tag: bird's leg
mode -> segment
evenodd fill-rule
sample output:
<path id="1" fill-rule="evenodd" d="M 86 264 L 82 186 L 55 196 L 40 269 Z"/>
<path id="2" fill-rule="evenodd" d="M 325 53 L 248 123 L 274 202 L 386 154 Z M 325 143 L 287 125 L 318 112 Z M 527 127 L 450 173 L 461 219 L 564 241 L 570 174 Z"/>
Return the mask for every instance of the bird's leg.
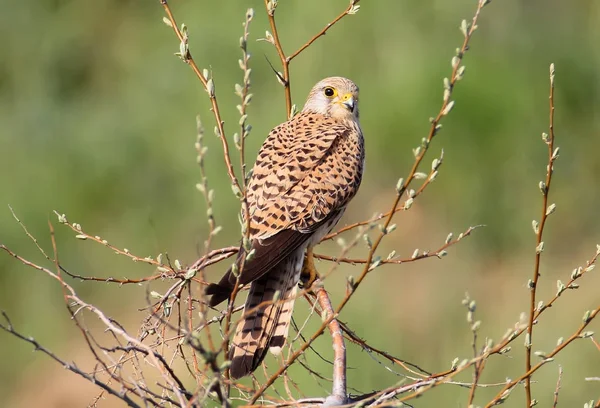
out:
<path id="1" fill-rule="evenodd" d="M 301 273 L 300 280 L 302 288 L 309 289 L 313 284 L 319 277 L 319 275 L 314 263 L 314 259 L 312 246 L 309 246 L 306 252 L 302 270 Z"/>

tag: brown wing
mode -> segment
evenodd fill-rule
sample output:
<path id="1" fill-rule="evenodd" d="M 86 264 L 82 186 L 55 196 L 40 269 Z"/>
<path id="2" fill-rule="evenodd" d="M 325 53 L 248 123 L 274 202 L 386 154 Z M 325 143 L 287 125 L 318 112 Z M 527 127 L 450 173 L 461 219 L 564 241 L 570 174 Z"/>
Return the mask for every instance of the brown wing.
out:
<path id="1" fill-rule="evenodd" d="M 252 247 L 255 251 L 255 255 L 249 262 L 245 262 L 239 278 L 239 284 L 244 285 L 256 280 L 275 267 L 283 260 L 304 244 L 313 234 L 308 231 L 302 232 L 292 229 L 286 229 L 264 240 L 255 239 L 252 243 Z M 210 284 L 206 289 L 206 294 L 212 296 L 208 304 L 213 307 L 229 298 L 236 282 L 236 278 L 229 269 L 223 276 L 218 284 Z M 241 265 L 242 258 L 246 256 L 246 252 L 240 246 L 240 251 L 235 264 Z M 329 217 L 314 226 L 314 230 L 328 221 Z M 334 212 L 330 218 L 337 218 L 338 212 Z"/>
<path id="2" fill-rule="evenodd" d="M 272 131 L 260 150 L 248 188 L 247 198 L 250 215 L 250 235 L 255 257 L 244 265 L 239 282 L 245 284 L 259 278 L 309 240 L 315 231 L 330 220 L 338 218 L 346 203 L 355 193 L 360 182 L 364 153 L 362 147 L 362 135 L 357 125 L 353 127 L 318 114 L 302 113 L 289 121 L 277 127 Z M 213 306 L 229 297 L 236 280 L 229 270 L 218 284 L 209 285 L 207 294 L 214 295 L 209 304 Z M 241 250 L 238 264 L 245 255 Z"/>
<path id="3" fill-rule="evenodd" d="M 325 158 L 337 139 L 349 133 L 351 129 L 338 121 L 316 114 L 302 113 L 274 129 L 264 143 L 258 155 L 248 187 L 247 199 L 250 212 L 251 237 L 261 239 L 274 235 L 286 228 L 299 229 L 294 226 L 300 219 L 311 218 L 311 201 L 316 191 L 312 188 L 299 188 L 299 184 L 316 169 L 319 163 Z"/>

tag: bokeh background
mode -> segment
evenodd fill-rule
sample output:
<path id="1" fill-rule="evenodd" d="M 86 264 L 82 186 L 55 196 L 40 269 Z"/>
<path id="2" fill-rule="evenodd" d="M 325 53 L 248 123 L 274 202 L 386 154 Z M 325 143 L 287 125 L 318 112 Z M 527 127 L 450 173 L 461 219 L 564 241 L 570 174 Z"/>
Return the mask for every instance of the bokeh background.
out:
<path id="1" fill-rule="evenodd" d="M 546 149 L 539 136 L 548 126 L 548 65 L 556 63 L 556 135 L 561 151 L 550 198 L 558 206 L 547 227 L 539 299 L 549 300 L 555 292 L 557 278 L 567 282 L 571 270 L 591 258 L 600 240 L 598 216 L 600 161 L 600 3 L 593 0 L 495 0 L 484 11 L 465 60 L 466 74 L 454 93 L 456 104 L 424 163 L 424 170 L 443 147 L 446 157 L 438 178 L 408 212 L 397 215 L 398 228 L 381 249 L 383 256 L 393 249 L 408 257 L 415 248 L 434 250 L 451 230 L 456 234 L 477 223 L 487 226 L 449 251 L 449 257 L 381 268 L 369 276 L 340 318 L 375 346 L 432 371 L 448 369 L 452 360 L 471 356 L 471 336 L 461 301 L 466 291 L 478 302 L 477 319 L 482 319 L 481 336 L 498 339 L 528 306 L 527 281 L 532 274 L 535 240 L 530 221 L 539 218 L 542 200 L 536 185 L 545 173 Z M 215 189 L 217 222 L 224 228 L 214 245 L 230 245 L 238 241 L 237 203 L 229 186 L 206 95 L 190 69 L 172 54 L 179 49 L 174 33 L 161 22 L 163 11 L 158 1 L 5 0 L 0 21 L 0 242 L 33 261 L 45 262 L 10 214 L 9 203 L 44 248 L 51 251 L 48 221 L 57 224 L 52 209 L 62 212 L 89 232 L 144 257 L 165 252 L 187 264 L 196 259 L 206 234 L 204 199 L 194 186 L 200 180 L 194 147 L 196 114 L 200 114 L 207 129 L 209 183 Z M 476 0 L 381 1 L 363 3 L 358 15 L 347 17 L 294 61 L 291 68 L 294 103 L 301 105 L 310 87 L 324 76 L 343 75 L 353 79 L 361 88 L 361 120 L 367 143 L 367 166 L 362 188 L 340 225 L 364 219 L 391 206 L 396 180 L 406 174 L 413 160 L 412 150 L 427 133 L 429 117 L 437 114 L 442 98 L 442 79 L 450 74 L 450 59 L 462 40 L 459 23 L 472 17 Z M 268 131 L 286 118 L 283 93 L 265 58 L 278 65 L 273 46 L 257 41 L 268 28 L 262 1 L 172 1 L 175 16 L 190 28 L 190 48 L 199 66 L 212 69 L 229 138 L 238 127 L 234 84 L 241 82 L 238 41 L 246 8 L 255 7 L 256 16 L 251 28 L 252 102 L 249 112 L 253 130 L 247 144 L 251 162 Z M 85 366 L 92 361 L 65 310 L 59 286 L 41 273 L 25 268 L 5 254 L 0 254 L 0 306 L 23 333 L 33 336 L 65 359 Z M 86 407 L 97 390 L 6 333 L 0 333 L 0 402 L 7 407 Z M 580 340 L 535 376 L 534 395 L 542 406 L 550 406 L 560 363 L 564 368 L 561 406 L 577 406 L 600 397 L 600 383 L 584 379 L 600 376 L 600 353 L 590 340 Z M 77 241 L 65 227 L 56 226 L 60 260 L 73 272 L 92 276 L 141 277 L 154 272 L 90 242 Z M 598 273 L 586 275 L 578 292 L 568 292 L 542 317 L 534 339 L 534 350 L 551 350 L 559 337 L 568 336 L 579 324 L 585 310 L 596 307 L 600 299 Z M 280 1 L 277 16 L 284 50 L 290 54 L 348 5 L 346 0 Z M 83 298 L 95 303 L 135 331 L 144 315 L 137 310 L 145 305 L 145 288 L 73 282 Z M 363 393 L 402 381 L 355 346 L 349 345 L 349 386 Z M 491 384 L 523 373 L 522 340 L 515 341 L 512 358 L 494 357 L 487 365 L 483 381 Z M 469 389 L 445 384 L 415 402 L 415 406 L 465 406 Z M 345 276 L 360 270 L 344 264 L 325 284 L 336 302 L 343 295 Z M 307 395 L 323 396 L 328 392 L 297 367 L 294 375 Z M 479 390 L 476 403 L 483 404 L 499 390 L 493 387 Z M 506 406 L 524 406 L 523 390 L 518 388 Z M 332 355 L 327 334 L 315 346 L 326 356 Z M 329 377 L 329 367 L 312 354 L 308 359 Z M 298 316 L 306 315 L 306 302 L 297 302 Z M 339 250 L 329 243 L 319 251 L 334 254 Z M 208 277 L 216 280 L 223 268 L 217 266 Z M 352 254 L 362 256 L 367 249 L 361 244 Z M 109 398 L 100 406 L 120 406 Z"/>

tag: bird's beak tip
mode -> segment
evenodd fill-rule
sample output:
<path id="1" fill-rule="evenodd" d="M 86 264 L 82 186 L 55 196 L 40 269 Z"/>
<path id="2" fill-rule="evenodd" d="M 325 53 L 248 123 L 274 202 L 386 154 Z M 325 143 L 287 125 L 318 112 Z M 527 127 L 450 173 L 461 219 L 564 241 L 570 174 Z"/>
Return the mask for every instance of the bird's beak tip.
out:
<path id="1" fill-rule="evenodd" d="M 349 97 L 349 98 L 345 100 L 342 102 L 344 106 L 350 110 L 352 112 L 354 111 L 355 105 L 355 101 L 353 97 Z"/>

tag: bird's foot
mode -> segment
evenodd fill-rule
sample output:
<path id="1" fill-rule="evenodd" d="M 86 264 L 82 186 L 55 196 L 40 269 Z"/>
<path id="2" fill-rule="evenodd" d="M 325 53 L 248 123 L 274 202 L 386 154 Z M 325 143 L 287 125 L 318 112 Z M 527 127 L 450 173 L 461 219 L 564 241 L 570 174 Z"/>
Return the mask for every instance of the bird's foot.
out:
<path id="1" fill-rule="evenodd" d="M 319 274 L 315 266 L 312 248 L 308 248 L 306 253 L 304 262 L 300 278 L 300 284 L 301 288 L 306 289 L 310 289 L 315 281 L 320 278 Z"/>

